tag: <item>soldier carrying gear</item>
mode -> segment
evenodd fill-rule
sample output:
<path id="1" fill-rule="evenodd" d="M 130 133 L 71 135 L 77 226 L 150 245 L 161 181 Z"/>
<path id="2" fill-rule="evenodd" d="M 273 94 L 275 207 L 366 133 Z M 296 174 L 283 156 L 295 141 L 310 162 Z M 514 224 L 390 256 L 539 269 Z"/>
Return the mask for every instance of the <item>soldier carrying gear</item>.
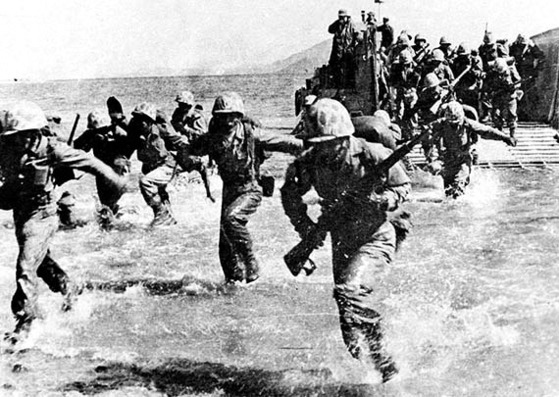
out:
<path id="1" fill-rule="evenodd" d="M 391 262 L 395 253 L 396 233 L 393 225 L 388 219 L 388 214 L 398 208 L 410 191 L 410 180 L 398 163 L 388 170 L 387 175 L 377 176 L 376 166 L 392 152 L 380 144 L 370 143 L 353 136 L 354 128 L 347 110 L 337 101 L 330 99 L 319 99 L 310 109 L 305 119 L 308 135 L 304 138 L 311 147 L 288 167 L 284 185 L 281 189 L 283 207 L 297 233 L 304 239 L 311 237 L 320 245 L 329 231 L 331 236 L 334 283 L 334 295 L 339 311 L 340 326 L 344 342 L 349 352 L 354 358 L 372 363 L 381 374 L 384 382 L 389 380 L 399 371 L 384 346 L 382 332 L 382 315 L 375 306 L 376 290 L 383 271 Z M 340 203 L 339 211 L 326 215 L 327 230 L 319 230 L 307 213 L 307 207 L 302 197 L 313 187 L 322 199 L 321 204 L 327 209 L 330 203 Z M 354 194 L 348 202 L 342 192 Z"/>
<path id="2" fill-rule="evenodd" d="M 434 49 L 427 63 L 423 69 L 423 79 L 427 74 L 432 73 L 436 74 L 439 79 L 447 81 L 450 83 L 454 80 L 455 77 L 450 68 L 445 62 L 445 56 L 442 50 L 438 49 Z"/>
<path id="3" fill-rule="evenodd" d="M 472 55 L 471 51 L 466 43 L 461 43 L 458 48 L 456 53 L 456 57 L 451 67 L 454 75 L 459 77 L 464 71 L 468 70 L 455 85 L 455 91 L 457 100 L 478 110 L 480 90 L 482 86 L 483 68 L 481 57 Z"/>
<path id="4" fill-rule="evenodd" d="M 386 51 L 393 45 L 394 41 L 394 31 L 393 27 L 389 24 L 389 18 L 385 17 L 383 19 L 383 24 L 376 29 L 381 33 L 381 41 L 380 46 Z"/>
<path id="5" fill-rule="evenodd" d="M 158 110 L 150 103 L 143 102 L 134 109 L 129 125 L 129 133 L 135 141 L 138 160 L 142 161 L 142 171 L 143 175 L 140 179 L 140 189 L 144 199 L 154 212 L 154 218 L 151 224 L 152 227 L 172 225 L 177 223 L 172 213 L 169 197 L 166 188 L 175 175 L 177 168 L 177 163 L 173 152 L 185 148 L 189 140 L 175 131 L 164 113 Z"/>
<path id="6" fill-rule="evenodd" d="M 511 146 L 516 146 L 516 139 L 508 136 L 496 129 L 465 117 L 463 105 L 453 100 L 446 105 L 443 118 L 432 123 L 431 126 L 433 133 L 437 137 L 434 143 L 439 149 L 439 159 L 431 158 L 431 172 L 436 173 L 441 172 L 441 165 L 445 193 L 447 197 L 457 198 L 465 193 L 465 188 L 470 182 L 472 163 L 471 147 L 472 143 L 472 134 L 476 134 L 485 139 L 500 140 Z"/>
<path id="7" fill-rule="evenodd" d="M 524 35 L 519 34 L 515 42 L 512 43 L 510 47 L 510 56 L 514 57 L 516 66 L 520 76 L 524 80 L 536 77 L 541 69 L 544 58 L 544 54 L 538 46 L 533 41 L 528 39 Z"/>
<path id="8" fill-rule="evenodd" d="M 71 283 L 68 276 L 50 256 L 50 243 L 58 226 L 57 208 L 53 198 L 55 185 L 54 174 L 64 168 L 81 170 L 106 179 L 106 183 L 121 191 L 125 189 L 127 179 L 119 176 L 106 164 L 80 150 L 74 149 L 53 137 L 44 137 L 41 130 L 48 124 L 44 113 L 38 105 L 32 102 L 22 101 L 9 106 L 2 121 L 3 130 L 0 136 L 0 170 L 5 180 L 0 189 L 0 209 L 13 210 L 15 232 L 19 247 L 19 253 L 16 265 L 16 291 L 13 297 L 11 307 L 16 320 L 15 331 L 6 337 L 14 343 L 25 337 L 33 321 L 38 317 L 37 302 L 37 276 L 41 278 L 53 292 L 60 292 L 64 297 L 63 310 L 69 310 L 79 289 L 76 284 Z"/>
<path id="9" fill-rule="evenodd" d="M 252 248 L 252 239 L 247 228 L 247 223 L 262 201 L 263 190 L 259 183 L 261 163 L 264 159 L 264 150 L 289 152 L 298 155 L 303 149 L 302 142 L 291 135 L 279 135 L 268 133 L 256 127 L 255 123 L 245 115 L 244 104 L 241 97 L 235 92 L 226 92 L 216 98 L 212 111 L 213 117 L 210 121 L 208 133 L 190 143 L 189 154 L 208 155 L 216 162 L 223 183 L 219 246 L 219 255 L 221 264 L 227 283 L 244 282 L 250 283 L 260 278 L 260 268 Z"/>
<path id="10" fill-rule="evenodd" d="M 171 118 L 171 123 L 175 130 L 185 136 L 190 140 L 196 140 L 202 135 L 206 134 L 208 129 L 206 119 L 202 112 L 201 106 L 196 106 L 193 93 L 189 91 L 183 91 L 177 95 L 175 100 L 178 105 Z M 201 175 L 206 191 L 207 197 L 214 202 L 209 183 L 209 172 L 210 162 L 207 157 L 193 156 L 180 156 L 180 165 L 184 171 L 189 172 L 196 171 Z"/>
<path id="11" fill-rule="evenodd" d="M 134 150 L 134 144 L 127 131 L 128 123 L 124 115 L 119 101 L 114 96 L 107 99 L 108 117 L 98 111 L 93 111 L 88 116 L 87 130 L 74 141 L 74 147 L 88 152 L 92 149 L 94 156 L 109 166 L 118 174 L 123 176 L 129 174 L 131 165 L 130 158 Z M 102 227 L 107 229 L 111 227 L 114 218 L 119 212 L 118 202 L 122 196 L 121 192 L 106 184 L 104 178 L 96 178 L 96 185 L 99 198 L 102 207 L 99 213 Z"/>
<path id="12" fill-rule="evenodd" d="M 451 42 L 448 41 L 445 36 L 444 36 L 440 38 L 438 50 L 442 51 L 442 52 L 444 56 L 444 61 L 447 65 L 451 66 L 454 60 L 455 56 L 454 51 L 453 51 Z"/>
<path id="13" fill-rule="evenodd" d="M 509 129 L 511 137 L 514 137 L 517 125 L 517 104 L 521 79 L 514 65 L 509 65 L 506 59 L 499 58 L 489 64 L 490 68 L 485 81 L 484 89 L 488 94 L 491 99 L 493 124 L 500 130 L 504 128 L 505 121 Z"/>
<path id="14" fill-rule="evenodd" d="M 329 33 L 334 35 L 329 64 L 336 88 L 348 88 L 355 86 L 355 71 L 356 67 L 354 58 L 357 45 L 362 38 L 359 30 L 351 19 L 346 10 L 342 9 L 338 11 L 338 19 L 331 24 L 328 29 Z"/>
<path id="15" fill-rule="evenodd" d="M 413 133 L 414 125 L 413 115 L 411 111 L 417 100 L 417 90 L 420 80 L 420 75 L 414 69 L 413 58 L 411 53 L 406 50 L 400 53 L 400 61 L 392 66 L 391 75 L 391 82 L 392 88 L 396 90 L 395 109 L 396 116 L 401 123 L 403 135 L 403 139 L 407 140 L 410 139 Z"/>
<path id="16" fill-rule="evenodd" d="M 422 34 L 418 33 L 414 39 L 414 44 L 412 48 L 415 54 L 414 61 L 418 66 L 422 66 L 423 62 L 427 60 L 430 54 L 428 49 L 429 45 L 426 38 Z"/>

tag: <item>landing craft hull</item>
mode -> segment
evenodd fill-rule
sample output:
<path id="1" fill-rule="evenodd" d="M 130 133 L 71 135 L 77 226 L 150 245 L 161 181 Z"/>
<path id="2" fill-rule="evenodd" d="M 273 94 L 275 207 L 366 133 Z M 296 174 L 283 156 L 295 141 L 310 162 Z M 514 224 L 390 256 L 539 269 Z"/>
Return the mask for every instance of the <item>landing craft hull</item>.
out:
<path id="1" fill-rule="evenodd" d="M 520 104 L 524 114 L 527 116 L 527 121 L 535 121 L 549 123 L 555 128 L 559 128 L 559 27 L 536 35 L 531 38 L 538 47 L 542 50 L 545 55 L 545 62 L 544 66 L 536 79 L 524 87 L 525 92 L 525 96 Z"/>

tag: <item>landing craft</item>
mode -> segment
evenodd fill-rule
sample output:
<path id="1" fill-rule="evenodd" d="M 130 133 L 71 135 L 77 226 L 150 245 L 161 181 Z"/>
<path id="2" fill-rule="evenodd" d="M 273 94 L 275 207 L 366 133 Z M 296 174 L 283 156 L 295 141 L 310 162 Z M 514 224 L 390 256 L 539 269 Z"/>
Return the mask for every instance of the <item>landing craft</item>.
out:
<path id="1" fill-rule="evenodd" d="M 486 167 L 508 167 L 545 166 L 549 164 L 559 164 L 559 143 L 553 138 L 559 128 L 559 27 L 530 37 L 545 55 L 545 64 L 536 78 L 523 82 L 522 89 L 525 95 L 519 103 L 520 124 L 517 133 L 518 143 L 517 147 L 497 150 L 490 144 L 485 143 L 481 146 L 480 161 L 479 165 Z M 356 48 L 355 57 L 355 84 L 337 87 L 327 64 L 316 69 L 314 75 L 306 80 L 306 84 L 295 92 L 295 115 L 300 113 L 305 96 L 311 94 L 321 97 L 327 97 L 339 100 L 346 106 L 352 116 L 371 115 L 379 108 L 379 70 L 376 57 L 378 43 L 366 28 L 363 32 L 363 39 Z M 424 157 L 418 154 L 413 161 L 421 161 Z"/>

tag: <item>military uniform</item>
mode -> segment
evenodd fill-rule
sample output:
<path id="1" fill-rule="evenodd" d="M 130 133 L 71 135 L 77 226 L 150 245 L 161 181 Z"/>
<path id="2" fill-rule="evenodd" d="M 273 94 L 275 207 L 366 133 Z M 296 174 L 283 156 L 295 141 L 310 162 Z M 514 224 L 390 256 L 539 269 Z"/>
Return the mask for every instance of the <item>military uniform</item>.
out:
<path id="1" fill-rule="evenodd" d="M 41 136 L 40 130 L 47 122 L 43 112 L 35 103 L 23 102 L 10 107 L 3 121 L 4 130 L 0 138 L 0 170 L 5 181 L 0 188 L 0 208 L 13 211 L 15 231 L 19 247 L 19 253 L 16 266 L 16 291 L 13 297 L 11 307 L 17 321 L 15 334 L 28 330 L 31 323 L 39 314 L 37 308 L 37 285 L 36 276 L 40 277 L 53 292 L 59 292 L 66 296 L 65 309 L 69 309 L 71 288 L 68 276 L 52 258 L 50 254 L 50 242 L 58 227 L 57 210 L 53 195 L 55 186 L 54 181 L 57 171 L 65 168 L 76 169 L 90 173 L 102 178 L 115 189 L 122 191 L 124 187 L 123 181 L 109 166 L 80 150 L 74 149 L 52 137 Z M 22 144 L 22 139 L 28 139 L 27 143 Z"/>
<path id="2" fill-rule="evenodd" d="M 334 82 L 337 87 L 343 88 L 352 87 L 355 83 L 355 61 L 354 59 L 356 47 L 360 38 L 360 32 L 354 23 L 344 10 L 340 10 L 339 17 L 343 17 L 347 20 L 343 21 L 339 19 L 333 22 L 328 28 L 328 32 L 334 35 L 331 53 L 329 63 L 334 78 Z"/>
<path id="3" fill-rule="evenodd" d="M 472 55 L 468 48 L 463 44 L 461 44 L 458 49 L 458 54 L 453 63 L 451 68 L 455 77 L 459 76 L 467 70 L 468 70 L 455 85 L 455 91 L 457 99 L 464 104 L 468 105 L 477 110 L 479 106 L 479 97 L 482 84 L 483 68 L 481 57 Z"/>
<path id="4" fill-rule="evenodd" d="M 199 137 L 207 133 L 208 129 L 207 121 L 201 110 L 194 108 L 194 95 L 188 91 L 178 94 L 176 100 L 179 105 L 174 111 L 171 117 L 171 124 L 176 131 L 185 136 L 190 140 L 195 140 Z M 189 156 L 188 158 L 184 158 L 180 165 L 187 172 L 197 171 L 201 173 L 206 172 L 207 162 L 203 157 L 197 156 Z"/>
<path id="5" fill-rule="evenodd" d="M 117 123 L 112 123 L 109 125 L 98 125 L 94 120 L 98 115 L 92 112 L 90 115 L 91 122 L 88 129 L 74 141 L 74 148 L 83 150 L 87 152 L 93 149 L 93 154 L 99 159 L 109 166 L 119 175 L 127 175 L 130 171 L 130 158 L 134 150 L 133 144 L 127 134 L 128 123 L 126 119 L 122 119 Z M 113 214 L 117 214 L 119 207 L 117 203 L 121 197 L 122 192 L 114 189 L 112 185 L 107 185 L 104 177 L 96 177 L 96 185 L 99 198 L 101 204 L 109 208 Z"/>
<path id="6" fill-rule="evenodd" d="M 372 143 L 350 136 L 353 131 L 348 115 L 340 105 L 329 99 L 318 100 L 313 112 L 317 121 L 324 120 L 319 135 L 310 133 L 308 139 L 313 145 L 289 166 L 284 185 L 281 189 L 283 209 L 298 233 L 304 237 L 316 226 L 307 213 L 307 207 L 302 197 L 313 187 L 322 200 L 331 237 L 334 281 L 334 297 L 338 306 L 340 323 L 343 339 L 351 355 L 358 359 L 372 360 L 377 369 L 382 373 L 384 382 L 389 380 L 398 370 L 382 344 L 381 315 L 375 308 L 375 291 L 382 273 L 393 259 L 396 247 L 396 231 L 388 217 L 388 211 L 394 211 L 409 193 L 411 184 L 408 176 L 399 164 L 394 165 L 383 179 L 376 175 L 376 166 L 392 152 L 379 144 Z M 337 208 L 336 214 L 328 212 L 329 204 L 345 199 L 343 194 L 348 192 L 357 194 L 347 204 Z M 337 154 L 333 158 L 320 144 L 327 138 L 338 146 L 331 150 Z M 344 141 L 333 141 L 342 137 Z"/>
<path id="7" fill-rule="evenodd" d="M 491 99 L 492 111 L 492 119 L 495 127 L 502 131 L 505 121 L 512 137 L 514 136 L 517 126 L 517 107 L 518 97 L 517 90 L 520 86 L 520 76 L 514 65 L 508 65 L 506 59 L 499 58 L 494 62 L 494 66 L 487 76 L 484 89 L 488 92 Z"/>
<path id="8" fill-rule="evenodd" d="M 447 105 L 444 119 L 438 120 L 432 123 L 431 127 L 436 140 L 435 144 L 439 147 L 439 154 L 442 160 L 443 166 L 442 173 L 445 192 L 446 196 L 455 198 L 465 193 L 466 186 L 469 185 L 472 165 L 472 160 L 471 147 L 477 134 L 484 139 L 501 140 L 510 145 L 515 145 L 516 141 L 496 129 L 464 117 L 463 107 L 457 102 L 452 102 Z M 451 118 L 456 118 L 456 123 L 449 122 Z"/>
<path id="9" fill-rule="evenodd" d="M 190 153 L 210 156 L 217 164 L 219 174 L 223 182 L 222 202 L 220 226 L 219 252 L 220 262 L 227 282 L 244 281 L 251 282 L 259 278 L 259 266 L 254 254 L 251 237 L 246 226 L 250 218 L 256 211 L 262 200 L 262 188 L 259 184 L 260 165 L 263 160 L 263 150 L 290 152 L 296 154 L 302 151 L 302 142 L 291 136 L 281 136 L 270 134 L 255 128 L 254 123 L 247 119 L 242 119 L 244 108 L 241 98 L 235 93 L 226 93 L 217 98 L 212 113 L 215 117 L 210 121 L 209 132 L 191 143 Z M 227 126 L 217 120 L 220 115 L 238 115 L 233 123 Z"/>
<path id="10" fill-rule="evenodd" d="M 151 226 L 168 225 L 176 223 L 171 211 L 171 206 L 166 188 L 176 174 L 177 164 L 174 152 L 187 144 L 189 140 L 175 131 L 163 112 L 157 111 L 153 105 L 147 103 L 143 103 L 138 105 L 132 113 L 133 117 L 129 124 L 129 130 L 135 146 L 138 160 L 142 162 L 142 176 L 140 180 L 140 188 L 143 198 L 152 209 L 155 215 Z"/>

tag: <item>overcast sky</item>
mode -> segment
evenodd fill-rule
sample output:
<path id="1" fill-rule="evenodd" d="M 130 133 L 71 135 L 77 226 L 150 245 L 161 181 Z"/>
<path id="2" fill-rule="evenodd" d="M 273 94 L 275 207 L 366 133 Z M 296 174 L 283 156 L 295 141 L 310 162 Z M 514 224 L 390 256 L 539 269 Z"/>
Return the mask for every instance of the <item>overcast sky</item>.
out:
<path id="1" fill-rule="evenodd" d="M 0 12 L 0 37 L 3 53 L 0 63 L 0 79 L 46 79 L 133 75 L 139 72 L 149 75 L 151 71 L 203 68 L 217 73 L 229 67 L 253 63 L 269 63 L 305 49 L 328 38 L 327 27 L 336 17 L 339 8 L 345 8 L 358 20 L 361 9 L 378 11 L 378 6 L 371 0 L 16 0 L 2 0 Z M 530 35 L 559 27 L 559 0 L 386 0 L 381 9 L 381 16 L 389 16 L 397 32 L 405 29 L 414 34 L 419 31 L 435 42 L 443 35 L 457 44 L 463 40 L 476 47 L 481 41 L 486 22 L 497 37 L 513 39 L 521 32 Z"/>

